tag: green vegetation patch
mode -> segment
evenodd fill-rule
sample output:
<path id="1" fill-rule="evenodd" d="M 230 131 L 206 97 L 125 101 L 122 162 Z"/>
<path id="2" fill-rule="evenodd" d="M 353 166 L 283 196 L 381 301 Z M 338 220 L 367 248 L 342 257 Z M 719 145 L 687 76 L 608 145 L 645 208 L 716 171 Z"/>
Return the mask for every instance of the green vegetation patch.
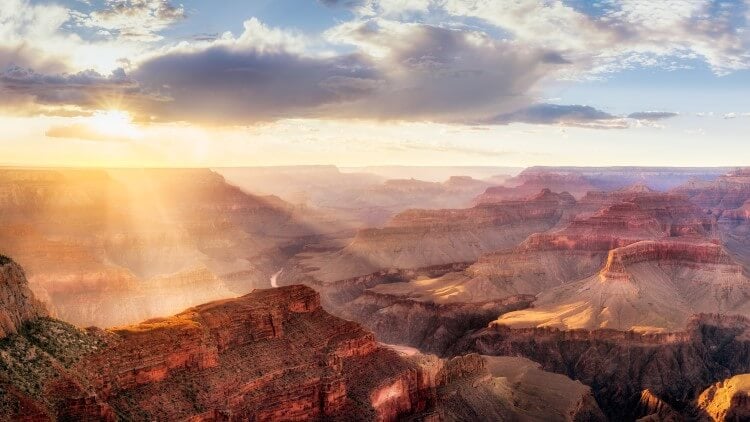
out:
<path id="1" fill-rule="evenodd" d="M 26 323 L 18 333 L 4 338 L 0 340 L 0 378 L 33 397 L 40 397 L 42 387 L 50 380 L 60 376 L 60 367 L 69 367 L 86 355 L 106 347 L 106 343 L 100 338 L 94 335 L 67 323 L 50 318 L 40 318 L 35 321 Z"/>

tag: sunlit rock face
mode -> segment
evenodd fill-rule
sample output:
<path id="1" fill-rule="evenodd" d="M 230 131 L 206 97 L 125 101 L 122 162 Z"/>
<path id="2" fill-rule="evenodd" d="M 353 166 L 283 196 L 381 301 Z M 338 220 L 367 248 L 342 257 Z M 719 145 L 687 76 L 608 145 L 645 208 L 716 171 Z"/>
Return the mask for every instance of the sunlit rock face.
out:
<path id="1" fill-rule="evenodd" d="M 600 316 L 618 312 L 612 308 L 589 315 L 599 296 L 585 297 L 587 290 L 571 290 L 569 295 L 561 295 L 559 288 L 591 279 L 598 283 L 599 274 L 609 273 L 606 269 L 609 255 L 620 257 L 626 246 L 646 241 L 654 241 L 640 259 L 661 265 L 662 281 L 673 278 L 685 281 L 678 291 L 684 295 L 704 280 L 710 282 L 715 291 L 728 283 L 744 281 L 740 269 L 715 241 L 716 222 L 682 197 L 639 189 L 630 189 L 612 192 L 603 209 L 593 214 L 585 212 L 560 229 L 533 234 L 516 247 L 483 255 L 473 264 L 435 275 L 415 273 L 413 277 L 404 279 L 381 277 L 381 283 L 373 282 L 346 308 L 355 319 L 360 320 L 380 336 L 390 341 L 419 347 L 443 354 L 446 345 L 468 331 L 481 327 L 490 322 L 486 318 L 491 315 L 513 316 L 516 324 L 544 324 L 575 328 L 600 326 L 636 328 L 634 321 Z M 682 306 L 680 313 L 667 320 L 661 318 L 652 323 L 659 329 L 682 328 L 693 311 L 725 311 L 744 312 L 746 301 L 742 300 L 743 284 L 738 284 L 731 299 L 714 303 L 709 301 Z M 652 286 L 640 293 L 633 287 L 632 292 L 649 297 L 655 291 L 661 292 L 660 300 L 671 310 L 680 297 L 676 290 L 672 296 Z M 602 296 L 602 300 L 618 302 L 622 297 L 623 283 L 607 287 L 620 290 Z M 644 319 L 642 328 L 651 327 L 644 323 L 653 312 L 636 313 Z M 604 286 L 596 284 L 590 292 L 599 292 Z M 683 254 L 677 247 L 682 245 L 688 250 Z M 641 277 L 644 283 L 653 279 Z M 699 252 L 706 252 L 705 260 Z M 704 292 L 706 287 L 694 291 Z"/>
<path id="2" fill-rule="evenodd" d="M 710 239 L 715 236 L 716 222 L 682 197 L 640 190 L 627 189 L 610 193 L 599 212 L 588 214 L 590 197 L 577 203 L 582 205 L 570 221 L 561 228 L 543 233 L 534 233 L 517 247 L 484 255 L 458 278 L 452 276 L 454 284 L 476 285 L 480 284 L 490 287 L 484 289 L 493 299 L 516 294 L 537 294 L 565 283 L 591 276 L 600 270 L 610 250 L 643 240 L 686 236 L 694 236 Z"/>
<path id="3" fill-rule="evenodd" d="M 42 413 L 53 419 L 130 420 L 217 420 L 323 420 L 353 417 L 358 420 L 373 420 L 380 415 L 389 420 L 423 410 L 431 399 L 435 380 L 422 380 L 424 372 L 419 365 L 379 346 L 372 335 L 354 323 L 333 317 L 320 308 L 319 296 L 310 288 L 295 286 L 256 292 L 239 298 L 208 303 L 167 318 L 152 319 L 136 325 L 119 327 L 105 331 L 96 328 L 83 331 L 53 319 L 43 319 L 30 326 L 22 335 L 13 336 L 1 346 L 4 366 L 0 367 L 0 383 L 13 388 L 14 396 L 2 396 L 2 415 L 23 418 Z M 397 386 L 385 393 L 377 393 L 387 385 Z M 32 357 L 47 351 L 42 360 Z"/>
<path id="4" fill-rule="evenodd" d="M 268 279 L 288 253 L 283 249 L 316 231 L 311 225 L 298 221 L 292 207 L 277 198 L 250 195 L 226 183 L 222 177 L 208 170 L 4 170 L 0 171 L 0 252 L 13 256 L 26 268 L 32 289 L 58 317 L 77 324 L 106 326 L 134 322 L 147 317 L 170 314 L 188 306 L 224 297 L 231 297 L 268 284 Z"/>

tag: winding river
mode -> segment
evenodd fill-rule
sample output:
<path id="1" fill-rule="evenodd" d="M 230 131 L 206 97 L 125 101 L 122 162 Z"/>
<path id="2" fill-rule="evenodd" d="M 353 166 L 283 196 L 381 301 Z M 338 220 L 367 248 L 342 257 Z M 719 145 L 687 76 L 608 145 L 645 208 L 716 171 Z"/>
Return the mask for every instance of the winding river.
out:
<path id="1" fill-rule="evenodd" d="M 278 276 L 282 273 L 283 269 L 280 269 L 280 270 L 273 274 L 270 278 L 270 280 L 271 286 L 275 288 L 278 287 L 277 280 Z"/>

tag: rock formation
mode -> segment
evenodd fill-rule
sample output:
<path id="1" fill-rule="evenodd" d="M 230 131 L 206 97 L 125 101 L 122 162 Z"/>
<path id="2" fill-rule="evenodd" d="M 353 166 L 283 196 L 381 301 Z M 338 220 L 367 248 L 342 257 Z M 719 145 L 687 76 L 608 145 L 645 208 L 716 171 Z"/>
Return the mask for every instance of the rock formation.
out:
<path id="1" fill-rule="evenodd" d="M 355 323 L 335 318 L 321 309 L 318 294 L 303 285 L 254 292 L 241 298 L 208 303 L 173 316 L 108 330 L 92 329 L 85 331 L 53 319 L 27 319 L 24 328 L 17 334 L 9 336 L 0 347 L 0 383 L 4 386 L 0 401 L 3 416 L 16 418 L 113 420 L 122 419 L 173 420 L 179 419 L 216 420 L 340 419 L 345 416 L 361 420 L 393 420 L 400 415 L 422 411 L 434 398 L 435 381 L 416 363 L 400 357 L 396 352 L 378 346 L 373 336 Z"/>
<path id="2" fill-rule="evenodd" d="M 46 309 L 33 295 L 27 284 L 23 269 L 10 259 L 0 254 L 0 339 L 13 334 L 26 323 L 47 315 Z"/>
<path id="3" fill-rule="evenodd" d="M 83 325 L 106 325 L 130 323 L 149 317 L 169 314 L 188 306 L 216 299 L 216 291 L 227 297 L 248 292 L 254 287 L 267 286 L 269 276 L 307 236 L 317 233 L 311 226 L 299 221 L 293 208 L 277 198 L 252 195 L 226 183 L 222 177 L 208 170 L 72 170 L 6 170 L 0 170 L 0 252 L 15 258 L 27 271 L 32 289 L 54 314 L 68 321 Z M 172 307 L 148 300 L 155 284 L 160 286 L 159 293 L 171 292 L 185 300 Z M 180 279 L 172 275 L 192 273 L 196 268 L 211 272 L 210 276 L 193 277 L 191 291 L 188 295 Z"/>
<path id="4" fill-rule="evenodd" d="M 475 197 L 472 202 L 474 205 L 494 203 L 511 200 L 521 200 L 532 196 L 541 190 L 546 189 L 556 192 L 564 192 L 576 198 L 582 198 L 587 192 L 598 189 L 594 185 L 590 184 L 585 178 L 578 175 L 562 175 L 551 173 L 527 174 L 525 172 L 515 178 L 509 180 L 502 186 L 489 187 L 482 194 Z"/>
<path id="5" fill-rule="evenodd" d="M 455 344 L 450 353 L 457 354 L 472 352 L 489 355 L 523 356 L 541 364 L 544 370 L 561 373 L 592 387 L 598 403 L 608 416 L 614 420 L 630 420 L 661 411 L 666 412 L 666 405 L 680 413 L 679 421 L 702 414 L 697 405 L 699 395 L 707 386 L 736 374 L 747 373 L 750 368 L 750 321 L 746 317 L 701 314 L 692 318 L 684 331 L 672 333 L 648 334 L 604 329 L 596 330 L 560 330 L 553 328 L 524 328 L 518 329 L 497 325 L 473 333 Z M 643 399 L 644 390 L 649 390 L 647 401 Z M 660 405 L 654 398 L 665 403 Z M 653 412 L 643 411 L 650 408 Z"/>
<path id="6" fill-rule="evenodd" d="M 707 181 L 693 180 L 675 188 L 673 192 L 688 196 L 693 202 L 706 209 L 713 210 L 713 209 L 724 210 L 737 208 L 750 198 L 750 168 L 733 170 L 713 181 Z"/>
<path id="7" fill-rule="evenodd" d="M 489 188 L 481 195 L 474 199 L 474 203 L 489 203 L 511 199 L 521 199 L 543 188 L 547 188 L 559 192 L 565 191 L 580 199 L 592 191 L 604 191 L 608 192 L 636 184 L 656 190 L 666 190 L 674 188 L 691 180 L 700 183 L 711 182 L 731 169 L 725 168 L 708 169 L 704 168 L 649 168 L 629 167 L 607 168 L 585 167 L 531 167 L 526 169 L 517 176 L 505 181 L 502 186 Z"/>
<path id="8" fill-rule="evenodd" d="M 554 194 L 547 190 L 527 200 L 502 202 L 497 204 L 481 205 L 466 209 L 424 210 L 408 210 L 396 215 L 385 228 L 360 230 L 352 242 L 341 250 L 332 252 L 301 254 L 286 267 L 281 281 L 288 284 L 301 281 L 308 277 L 326 283 L 372 273 L 383 269 L 394 268 L 411 269 L 451 263 L 473 261 L 483 253 L 516 245 L 530 234 L 547 230 L 553 227 L 575 201 L 569 195 Z"/>
<path id="9" fill-rule="evenodd" d="M 373 335 L 355 323 L 331 316 L 320 307 L 320 296 L 309 287 L 295 286 L 256 291 L 240 298 L 217 301 L 194 307 L 172 317 L 147 320 L 139 324 L 103 330 L 96 328 L 82 330 L 61 321 L 42 316 L 44 312 L 35 309 L 22 272 L 16 265 L 3 257 L 3 275 L 14 279 L 0 285 L 2 298 L 24 292 L 16 301 L 2 303 L 6 315 L 16 315 L 17 332 L 8 331 L 0 346 L 0 418 L 8 420 L 192 420 L 196 421 L 239 420 L 367 420 L 394 421 L 404 417 L 446 421 L 458 418 L 494 416 L 535 420 L 604 420 L 589 388 L 560 375 L 542 372 L 537 365 L 525 360 L 468 355 L 445 360 L 428 355 L 405 356 L 376 342 Z"/>
<path id="10" fill-rule="evenodd" d="M 424 302 L 464 304 L 473 303 L 479 308 L 489 301 L 502 301 L 518 295 L 535 295 L 566 284 L 593 276 L 601 271 L 611 250 L 644 240 L 692 237 L 710 242 L 715 232 L 715 221 L 680 196 L 630 189 L 613 193 L 609 203 L 619 201 L 593 214 L 575 218 L 561 229 L 531 235 L 517 247 L 484 255 L 461 272 L 451 272 L 440 277 L 383 284 L 369 290 L 382 296 L 398 297 L 403 301 L 417 300 Z"/>
<path id="11" fill-rule="evenodd" d="M 596 275 L 541 293 L 531 308 L 502 315 L 496 323 L 515 327 L 546 326 L 568 329 L 587 328 L 609 328 L 642 331 L 677 331 L 682 329 L 692 315 L 699 313 L 714 313 L 750 315 L 750 280 L 743 272 L 742 266 L 736 263 L 720 245 L 699 239 L 668 239 L 655 241 L 642 241 L 611 250 L 604 268 Z"/>
<path id="12" fill-rule="evenodd" d="M 701 393 L 698 399 L 698 408 L 704 412 L 712 421 L 738 421 L 750 419 L 750 374 L 741 374 L 718 382 L 712 385 Z"/>
<path id="13" fill-rule="evenodd" d="M 446 360 L 437 376 L 439 380 L 434 408 L 427 413 L 425 419 L 446 421 L 463 420 L 476 420 L 497 421 L 510 420 L 545 421 L 604 421 L 606 418 L 596 403 L 590 388 L 565 376 L 544 371 L 540 369 L 538 364 L 523 358 L 513 357 L 495 357 L 474 355 L 470 354 Z"/>

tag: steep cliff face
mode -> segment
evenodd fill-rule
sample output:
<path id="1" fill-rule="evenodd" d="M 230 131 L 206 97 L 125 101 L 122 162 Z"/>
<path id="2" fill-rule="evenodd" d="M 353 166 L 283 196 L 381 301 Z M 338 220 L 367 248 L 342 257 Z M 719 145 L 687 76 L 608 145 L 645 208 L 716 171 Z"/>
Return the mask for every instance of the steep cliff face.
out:
<path id="1" fill-rule="evenodd" d="M 0 255 L 0 339 L 15 333 L 26 323 L 47 315 L 45 307 L 33 295 L 27 284 L 25 276 L 21 267 L 7 257 Z"/>
<path id="2" fill-rule="evenodd" d="M 361 296 L 345 305 L 341 313 L 358 321 L 374 332 L 380 341 L 416 347 L 425 352 L 441 355 L 457 340 L 470 331 L 482 328 L 502 314 L 527 307 L 532 303 L 534 297 L 521 295 L 498 300 L 491 300 L 476 302 L 435 302 L 430 299 L 420 300 L 402 292 L 394 293 L 390 291 L 382 294 L 380 288 L 393 285 L 381 285 L 365 292 Z"/>
<path id="3" fill-rule="evenodd" d="M 563 331 L 552 328 L 514 329 L 506 326 L 496 325 L 469 335 L 455 345 L 451 352 L 460 354 L 468 351 L 491 355 L 523 356 L 540 363 L 545 370 L 561 373 L 592 387 L 599 404 L 609 417 L 618 420 L 644 416 L 642 398 L 642 393 L 645 389 L 685 417 L 700 413 L 696 408 L 696 399 L 706 386 L 735 374 L 747 373 L 750 366 L 750 321 L 744 317 L 702 314 L 692 318 L 685 331 L 660 334 L 647 334 L 610 330 L 581 330 Z"/>
<path id="4" fill-rule="evenodd" d="M 744 203 L 742 207 L 723 211 L 720 216 L 719 221 L 722 242 L 738 261 L 742 263 L 747 269 L 750 269 L 750 199 Z"/>

